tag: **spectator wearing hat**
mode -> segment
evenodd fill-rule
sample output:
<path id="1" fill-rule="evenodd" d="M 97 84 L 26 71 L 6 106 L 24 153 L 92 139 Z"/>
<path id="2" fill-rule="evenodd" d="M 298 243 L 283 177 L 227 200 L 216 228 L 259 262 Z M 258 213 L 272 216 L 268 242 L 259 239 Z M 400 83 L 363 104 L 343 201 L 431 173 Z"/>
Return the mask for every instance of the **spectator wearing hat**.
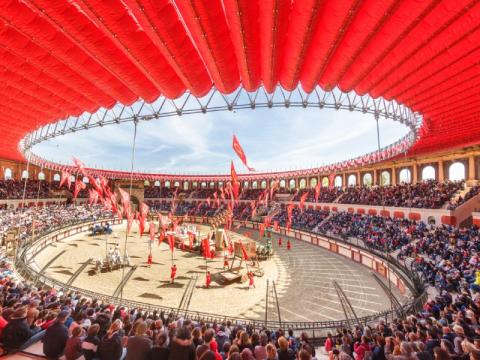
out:
<path id="1" fill-rule="evenodd" d="M 21 306 L 14 311 L 10 318 L 10 320 L 2 332 L 2 339 L 4 347 L 8 349 L 24 349 L 39 340 L 44 336 L 44 332 L 39 327 L 35 326 L 33 328 L 28 325 L 27 318 L 27 309 L 25 306 Z"/>
<path id="2" fill-rule="evenodd" d="M 69 316 L 69 312 L 65 310 L 59 313 L 56 318 L 55 322 L 46 330 L 43 342 L 43 351 L 47 358 L 52 359 L 56 359 L 63 355 L 68 338 L 68 330 L 64 323 Z"/>

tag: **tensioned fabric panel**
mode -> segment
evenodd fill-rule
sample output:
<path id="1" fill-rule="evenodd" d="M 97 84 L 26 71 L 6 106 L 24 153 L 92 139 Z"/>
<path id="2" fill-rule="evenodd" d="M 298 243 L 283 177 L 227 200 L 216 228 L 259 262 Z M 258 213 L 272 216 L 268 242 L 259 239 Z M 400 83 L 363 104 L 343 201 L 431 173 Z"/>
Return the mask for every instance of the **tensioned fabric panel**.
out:
<path id="1" fill-rule="evenodd" d="M 279 85 L 289 92 L 300 86 L 309 93 L 318 85 L 327 91 L 337 87 L 344 91 L 396 100 L 423 114 L 424 122 L 419 139 L 409 153 L 414 154 L 480 143 L 479 89 L 480 82 L 480 0 L 169 0 L 76 0 L 62 1 L 40 0 L 4 0 L 0 9 L 0 129 L 2 134 L 0 157 L 21 160 L 17 145 L 24 135 L 40 126 L 68 117 L 112 107 L 116 103 L 130 104 L 139 99 L 150 102 L 162 95 L 176 99 L 187 91 L 197 96 L 205 96 L 213 87 L 224 94 L 230 94 L 240 86 L 250 91 L 260 89 L 270 93 Z"/>

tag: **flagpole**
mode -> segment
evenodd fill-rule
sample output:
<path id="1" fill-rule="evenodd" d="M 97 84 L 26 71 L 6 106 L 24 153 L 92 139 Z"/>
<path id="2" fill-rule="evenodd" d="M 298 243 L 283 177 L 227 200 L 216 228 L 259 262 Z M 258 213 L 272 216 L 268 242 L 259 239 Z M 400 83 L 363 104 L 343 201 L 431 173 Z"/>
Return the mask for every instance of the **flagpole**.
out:
<path id="1" fill-rule="evenodd" d="M 394 308 L 392 288 L 390 276 L 391 267 L 390 256 L 390 251 L 389 246 L 388 239 L 386 239 L 385 244 L 385 248 L 387 260 L 387 264 L 388 268 L 387 275 L 389 294 L 390 299 L 392 322 L 393 320 L 394 312 Z M 380 118 L 376 117 L 376 124 L 377 140 L 378 152 L 380 155 L 381 149 L 380 140 L 379 119 Z M 385 216 L 385 207 L 384 194 L 383 189 L 380 189 L 381 200 L 382 208 L 382 212 L 381 217 Z M 380 173 L 380 184 L 382 181 Z"/>
<path id="2" fill-rule="evenodd" d="M 134 119 L 134 131 L 132 149 L 131 160 L 130 179 L 129 192 L 129 196 L 131 199 L 133 184 L 133 176 L 135 156 L 136 141 L 137 131 L 138 119 Z M 125 275 L 125 262 L 127 250 L 128 235 L 128 231 L 126 231 L 125 236 L 124 249 L 122 263 L 122 276 L 121 280 L 123 280 Z M 120 292 L 120 304 L 122 303 L 123 295 L 123 285 Z M 127 222 L 128 224 L 128 220 L 127 218 Z"/>

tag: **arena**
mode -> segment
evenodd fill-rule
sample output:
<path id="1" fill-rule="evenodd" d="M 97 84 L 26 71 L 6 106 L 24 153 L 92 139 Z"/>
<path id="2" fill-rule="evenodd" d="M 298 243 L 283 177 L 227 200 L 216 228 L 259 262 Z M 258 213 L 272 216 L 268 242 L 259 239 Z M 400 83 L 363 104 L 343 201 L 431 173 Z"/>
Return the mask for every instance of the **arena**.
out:
<path id="1" fill-rule="evenodd" d="M 480 138 L 478 54 L 480 6 L 477 1 L 231 0 L 54 0 L 7 0 L 0 8 L 1 121 L 0 164 L 0 356 L 9 359 L 126 360 L 313 360 L 443 360 L 480 358 Z"/>
<path id="2" fill-rule="evenodd" d="M 213 275 L 213 285 L 207 290 L 203 284 L 206 262 L 202 257 L 190 252 L 174 252 L 173 261 L 178 267 L 176 281 L 173 285 L 170 279 L 171 253 L 167 243 L 154 244 L 152 253 L 154 261 L 149 268 L 145 254 L 149 253 L 148 236 L 139 240 L 138 233 L 132 231 L 127 244 L 127 251 L 132 262 L 138 266 L 123 289 L 123 295 L 125 299 L 165 306 L 173 309 L 177 308 L 191 278 L 199 275 L 190 303 L 189 311 L 207 313 L 213 313 L 230 317 L 243 317 L 260 321 L 265 319 L 265 314 L 267 283 L 265 279 L 276 282 L 282 320 L 287 322 L 306 321 L 342 320 L 344 315 L 332 284 L 333 279 L 339 282 L 346 294 L 355 294 L 359 298 L 352 298 L 352 305 L 360 317 L 388 310 L 390 304 L 388 298 L 370 274 L 360 266 L 339 256 L 313 246 L 292 240 L 295 251 L 287 251 L 286 246 L 278 247 L 278 238 L 272 238 L 276 244 L 274 257 L 260 263 L 264 275 L 256 281 L 255 288 L 249 288 L 247 281 L 225 285 L 214 275 L 224 270 L 223 256 L 208 261 L 207 265 Z M 38 270 L 42 269 L 46 275 L 66 284 L 76 272 L 76 265 L 80 267 L 89 259 L 95 259 L 101 253 L 105 254 L 105 246 L 111 248 L 123 240 L 126 230 L 126 225 L 113 227 L 113 234 L 106 240 L 104 236 L 90 237 L 83 234 L 57 242 L 44 250 L 33 259 Z M 92 281 L 98 284 L 95 290 L 104 295 L 113 295 L 122 280 L 122 270 L 105 273 L 96 273 L 93 260 L 90 265 L 84 268 L 83 272 L 70 283 L 74 286 L 88 289 Z M 278 318 L 274 304 L 269 302 L 269 311 L 274 319 Z M 303 297 L 307 288 L 311 294 L 308 300 Z M 304 304 L 304 311 L 298 312 L 299 304 Z M 208 233 L 209 227 L 203 226 L 202 230 Z M 232 235 L 233 240 L 238 235 Z M 309 260 L 303 260 L 307 255 Z M 249 296 L 244 296 L 247 290 Z"/>

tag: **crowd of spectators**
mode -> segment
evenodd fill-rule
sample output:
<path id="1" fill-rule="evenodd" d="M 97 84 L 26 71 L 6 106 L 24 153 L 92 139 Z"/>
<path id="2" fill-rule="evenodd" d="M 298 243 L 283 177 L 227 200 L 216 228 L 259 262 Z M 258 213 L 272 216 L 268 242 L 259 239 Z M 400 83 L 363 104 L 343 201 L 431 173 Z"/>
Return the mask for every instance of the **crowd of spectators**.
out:
<path id="1" fill-rule="evenodd" d="M 55 184 L 51 184 L 47 181 L 33 180 L 28 180 L 25 188 L 25 181 L 9 180 L 0 180 L 0 199 L 23 199 L 24 187 L 25 189 L 25 198 L 30 199 L 39 197 L 40 198 L 50 198 L 56 196 L 49 190 L 55 188 Z"/>
<path id="2" fill-rule="evenodd" d="M 146 186 L 144 189 L 144 197 L 147 198 L 173 198 L 176 189 L 174 188 L 167 187 L 153 186 Z"/>
<path id="3" fill-rule="evenodd" d="M 260 195 L 264 192 L 265 192 L 265 189 L 245 189 L 241 192 L 240 197 L 240 199 L 243 200 L 254 200 L 258 199 Z"/>
<path id="4" fill-rule="evenodd" d="M 97 299 L 87 299 L 73 293 L 65 293 L 51 289 L 37 288 L 23 281 L 16 276 L 8 260 L 0 259 L 0 339 L 5 350 L 23 350 L 41 339 L 44 355 L 50 359 L 57 359 L 62 355 L 67 360 L 75 360 L 83 356 L 86 360 L 96 359 L 101 360 L 192 360 L 293 359 L 298 353 L 298 358 L 304 360 L 315 359 L 315 349 L 305 334 L 298 338 L 294 336 L 292 331 L 284 331 L 280 329 L 254 329 L 248 324 L 233 326 L 229 320 L 221 323 L 197 321 L 162 312 L 148 312 L 135 308 L 118 307 Z"/>
<path id="5" fill-rule="evenodd" d="M 449 181 L 445 182 L 440 182 L 433 180 L 429 180 L 413 184 L 401 184 L 393 186 L 368 187 L 360 186 L 347 188 L 344 194 L 339 200 L 339 203 L 348 204 L 359 204 L 368 205 L 404 207 L 417 208 L 427 208 L 436 209 L 440 208 L 458 191 L 462 189 L 464 185 L 464 181 L 453 182 Z"/>
<path id="6" fill-rule="evenodd" d="M 95 220 L 100 218 L 109 217 L 111 214 L 105 211 L 101 206 L 65 205 L 52 205 L 45 207 L 34 207 L 22 209 L 20 208 L 16 209 L 0 210 L 0 235 L 5 234 L 7 230 L 18 227 L 20 240 L 30 237 L 34 229 L 37 234 L 44 231 L 73 223 L 83 222 L 91 220 Z"/>
<path id="7" fill-rule="evenodd" d="M 480 185 L 476 185 L 472 187 L 471 187 L 468 191 L 464 196 L 460 196 L 455 200 L 451 200 L 447 208 L 450 210 L 455 210 L 456 208 L 472 198 L 480 193 Z"/>
<path id="8" fill-rule="evenodd" d="M 327 187 L 321 187 L 319 193 L 317 202 L 315 198 L 315 189 L 305 189 L 301 190 L 294 196 L 293 201 L 299 201 L 306 192 L 308 192 L 305 202 L 316 202 L 330 203 L 334 202 L 339 196 L 343 194 L 343 190 L 340 188 L 333 188 L 331 189 Z"/>
<path id="9" fill-rule="evenodd" d="M 120 359 L 123 355 L 128 359 L 292 359 L 296 358 L 309 360 L 315 358 L 315 350 L 304 335 L 298 338 L 290 331 L 277 329 L 252 329 L 249 325 L 233 326 L 229 323 L 208 323 L 181 318 L 166 314 L 119 307 L 94 299 L 86 299 L 74 294 L 36 288 L 16 278 L 8 261 L 4 260 L 0 264 L 0 338 L 6 348 L 22 348 L 43 337 L 43 352 L 52 359 L 64 353 L 67 359 L 76 359 L 82 355 L 87 359 Z M 320 210 L 294 208 L 292 215 L 292 227 L 311 231 L 323 221 L 320 231 L 337 235 L 354 236 L 380 251 L 388 240 L 391 251 L 398 250 L 398 258 L 413 257 L 418 271 L 425 272 L 428 281 L 439 289 L 438 295 L 426 303 L 421 312 L 387 323 L 381 322 L 351 329 L 338 329 L 326 338 L 325 348 L 331 359 L 346 360 L 388 359 L 399 360 L 420 360 L 479 359 L 480 349 L 480 294 L 475 284 L 475 271 L 479 265 L 480 235 L 476 227 L 464 229 L 448 226 L 433 227 L 417 221 L 346 213 L 330 213 Z M 274 218 L 283 224 L 286 220 L 286 209 L 282 208 Z M 78 211 L 89 219 L 98 214 L 76 207 Z M 189 209 L 191 202 L 177 205 L 182 213 Z M 60 208 L 52 211 L 59 213 L 54 218 L 67 218 Z M 246 203 L 237 209 L 240 213 L 248 207 Z M 62 210 L 70 213 L 75 209 Z"/>
<path id="10" fill-rule="evenodd" d="M 217 190 L 215 189 L 201 189 L 194 191 L 194 192 L 191 197 L 194 198 L 198 199 L 202 199 L 213 198 L 215 192 L 217 192 Z"/>

